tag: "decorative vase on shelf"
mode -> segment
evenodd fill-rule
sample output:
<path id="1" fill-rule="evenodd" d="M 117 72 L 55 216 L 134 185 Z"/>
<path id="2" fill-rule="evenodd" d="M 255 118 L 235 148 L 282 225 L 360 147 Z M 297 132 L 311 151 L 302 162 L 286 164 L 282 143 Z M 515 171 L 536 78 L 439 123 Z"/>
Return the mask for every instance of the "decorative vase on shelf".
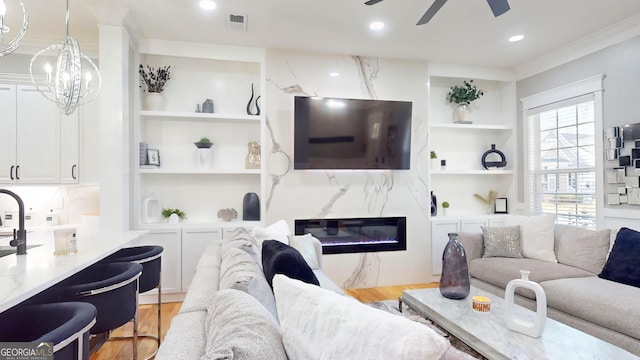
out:
<path id="1" fill-rule="evenodd" d="M 196 149 L 197 161 L 197 167 L 201 169 L 210 169 L 212 166 L 213 159 L 212 152 L 210 148 L 198 148 Z"/>
<path id="2" fill-rule="evenodd" d="M 459 234 L 455 233 L 448 233 L 449 240 L 444 250 L 442 260 L 442 270 L 439 288 L 442 295 L 447 298 L 457 300 L 466 298 L 470 292 L 470 282 L 466 254 L 463 245 L 457 239 Z"/>
<path id="3" fill-rule="evenodd" d="M 547 307 L 546 296 L 543 288 L 537 283 L 529 280 L 529 276 L 530 272 L 525 270 L 521 270 L 521 279 L 514 279 L 509 282 L 505 290 L 505 316 L 508 328 L 512 330 L 535 338 L 540 337 L 544 329 L 547 315 Z M 524 320 L 517 317 L 514 310 L 516 306 L 514 299 L 515 289 L 519 287 L 529 289 L 535 293 L 536 311 L 533 322 Z"/>
<path id="4" fill-rule="evenodd" d="M 430 192 L 431 198 L 431 203 L 430 208 L 431 216 L 436 216 L 437 214 L 437 199 L 433 192 L 433 191 Z"/>
<path id="5" fill-rule="evenodd" d="M 466 121 L 469 115 L 468 104 L 464 103 L 459 103 L 456 109 L 456 117 L 457 121 Z"/>
<path id="6" fill-rule="evenodd" d="M 150 92 L 146 94 L 145 101 L 146 109 L 148 110 L 157 111 L 161 111 L 165 109 L 166 103 L 164 98 L 162 94 L 157 92 Z"/>

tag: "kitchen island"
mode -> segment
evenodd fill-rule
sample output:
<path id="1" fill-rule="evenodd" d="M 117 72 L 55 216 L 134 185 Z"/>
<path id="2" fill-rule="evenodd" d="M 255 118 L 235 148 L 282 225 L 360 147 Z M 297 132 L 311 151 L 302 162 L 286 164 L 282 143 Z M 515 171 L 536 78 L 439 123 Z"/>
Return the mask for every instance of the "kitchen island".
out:
<path id="1" fill-rule="evenodd" d="M 0 258 L 0 313 L 24 301 L 81 270 L 95 263 L 123 247 L 133 246 L 136 242 L 147 231 L 101 232 L 95 229 L 78 228 L 77 235 L 77 253 L 70 255 L 54 255 L 54 249 L 53 228 L 29 232 L 27 236 L 27 246 L 40 245 L 29 249 L 26 255 L 19 255 L 12 254 Z M 0 245 L 7 245 L 10 239 L 6 238 L 0 241 Z"/>

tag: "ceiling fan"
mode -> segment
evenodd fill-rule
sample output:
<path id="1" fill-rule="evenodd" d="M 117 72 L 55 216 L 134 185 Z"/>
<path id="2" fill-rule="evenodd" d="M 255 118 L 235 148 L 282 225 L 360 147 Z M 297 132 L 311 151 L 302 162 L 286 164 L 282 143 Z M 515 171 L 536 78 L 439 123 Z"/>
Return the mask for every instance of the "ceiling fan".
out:
<path id="1" fill-rule="evenodd" d="M 422 25 L 428 23 L 431 19 L 440 9 L 448 0 L 435 0 L 431 6 L 424 14 L 421 18 L 416 25 Z M 488 3 L 495 17 L 499 16 L 510 10 L 510 7 L 507 0 L 487 0 Z M 384 0 L 369 0 L 364 3 L 367 5 L 374 5 Z"/>

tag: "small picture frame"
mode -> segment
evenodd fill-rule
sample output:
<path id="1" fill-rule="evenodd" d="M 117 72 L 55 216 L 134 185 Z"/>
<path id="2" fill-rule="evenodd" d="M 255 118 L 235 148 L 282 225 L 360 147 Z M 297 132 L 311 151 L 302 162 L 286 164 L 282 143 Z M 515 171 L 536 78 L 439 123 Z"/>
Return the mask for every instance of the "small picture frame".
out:
<path id="1" fill-rule="evenodd" d="M 157 149 L 147 149 L 147 164 L 149 165 L 160 166 L 160 159 L 159 150 Z"/>
<path id="2" fill-rule="evenodd" d="M 496 198 L 494 202 L 494 213 L 499 214 L 507 214 L 508 212 L 508 208 L 507 204 L 508 204 L 507 198 Z"/>

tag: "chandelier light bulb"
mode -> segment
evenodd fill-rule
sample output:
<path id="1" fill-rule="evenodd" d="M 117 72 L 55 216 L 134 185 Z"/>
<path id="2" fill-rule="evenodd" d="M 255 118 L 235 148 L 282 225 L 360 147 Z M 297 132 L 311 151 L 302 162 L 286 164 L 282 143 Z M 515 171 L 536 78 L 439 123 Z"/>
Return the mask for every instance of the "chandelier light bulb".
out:
<path id="1" fill-rule="evenodd" d="M 23 0 L 19 0 L 19 3 L 22 9 L 23 17 L 23 23 L 20 29 L 12 39 L 5 43 L 4 35 L 10 33 L 10 28 L 5 25 L 6 15 L 7 10 L 5 0 L 0 0 L 0 57 L 7 55 L 11 53 L 17 49 L 20 45 L 26 33 L 28 26 L 28 17 L 25 6 Z"/>

